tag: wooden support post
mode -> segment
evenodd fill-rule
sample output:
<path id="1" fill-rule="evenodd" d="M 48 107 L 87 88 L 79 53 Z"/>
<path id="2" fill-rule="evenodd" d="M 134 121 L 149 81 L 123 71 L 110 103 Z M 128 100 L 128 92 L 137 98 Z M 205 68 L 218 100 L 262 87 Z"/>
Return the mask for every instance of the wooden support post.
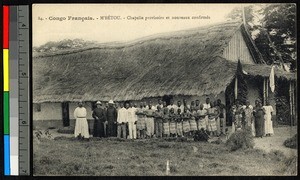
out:
<path id="1" fill-rule="evenodd" d="M 237 100 L 238 96 L 238 79 L 236 75 L 235 80 L 234 92 L 235 94 L 235 100 Z"/>
<path id="2" fill-rule="evenodd" d="M 269 78 L 266 78 L 266 98 L 265 105 L 267 105 L 267 100 L 269 100 Z"/>
<path id="3" fill-rule="evenodd" d="M 262 104 L 264 107 L 266 100 L 266 78 L 264 78 L 263 83 L 263 99 Z"/>

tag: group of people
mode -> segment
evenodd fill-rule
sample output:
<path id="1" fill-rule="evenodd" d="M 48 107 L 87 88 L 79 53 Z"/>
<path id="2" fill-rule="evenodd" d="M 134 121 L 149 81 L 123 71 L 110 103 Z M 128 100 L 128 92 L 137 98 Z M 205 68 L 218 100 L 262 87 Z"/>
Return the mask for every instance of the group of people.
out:
<path id="1" fill-rule="evenodd" d="M 93 111 L 92 115 L 94 119 L 93 137 L 115 137 L 131 139 L 135 139 L 171 137 L 193 137 L 196 131 L 201 129 L 205 130 L 212 136 L 220 136 L 225 135 L 229 132 L 226 127 L 226 108 L 220 99 L 213 102 L 207 97 L 205 103 L 201 104 L 199 100 L 193 101 L 188 105 L 185 99 L 176 103 L 171 99 L 168 106 L 166 102 L 159 99 L 156 105 L 152 105 L 152 101 L 144 102 L 140 102 L 139 107 L 136 103 L 128 102 L 115 104 L 111 99 L 107 104 L 103 105 L 100 101 L 97 101 L 96 107 Z M 244 106 L 239 101 L 231 108 L 232 122 L 232 131 L 246 128 L 250 128 L 254 136 L 260 137 L 273 134 L 272 122 L 271 120 L 272 106 L 262 106 L 258 99 L 254 108 L 250 104 L 248 100 Z M 88 124 L 86 118 L 86 111 L 81 100 L 74 112 L 74 117 L 76 118 L 75 131 L 75 137 L 82 139 L 89 139 Z"/>
<path id="2" fill-rule="evenodd" d="M 233 120 L 232 128 L 232 132 L 233 132 L 240 129 L 249 129 L 252 131 L 252 135 L 257 137 L 270 136 L 274 134 L 272 116 L 273 108 L 270 104 L 268 100 L 265 106 L 262 106 L 262 102 L 259 99 L 255 101 L 255 107 L 252 106 L 248 100 L 247 100 L 245 105 L 243 105 L 237 101 L 235 105 L 231 108 L 231 112 Z"/>

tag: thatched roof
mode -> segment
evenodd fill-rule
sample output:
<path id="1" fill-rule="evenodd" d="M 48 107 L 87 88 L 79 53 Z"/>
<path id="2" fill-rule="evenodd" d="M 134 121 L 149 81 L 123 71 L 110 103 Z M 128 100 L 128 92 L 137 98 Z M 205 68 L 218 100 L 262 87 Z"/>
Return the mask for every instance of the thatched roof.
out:
<path id="1" fill-rule="evenodd" d="M 126 100 L 137 100 L 147 97 L 156 97 L 166 95 L 191 95 L 218 94 L 226 89 L 227 85 L 231 82 L 236 70 L 236 63 L 227 61 L 226 59 L 221 58 L 222 51 L 233 35 L 240 27 L 240 23 L 232 22 L 210 26 L 164 35 L 135 42 L 130 44 L 93 48 L 82 50 L 76 52 L 36 57 L 33 58 L 33 102 L 53 102 L 72 101 L 80 99 L 85 101 L 106 100 L 112 99 L 117 101 Z M 242 65 L 247 73 L 255 75 L 267 76 L 270 71 L 270 67 L 266 65 Z M 288 78 L 294 78 L 293 76 L 283 72 L 276 74 Z"/>

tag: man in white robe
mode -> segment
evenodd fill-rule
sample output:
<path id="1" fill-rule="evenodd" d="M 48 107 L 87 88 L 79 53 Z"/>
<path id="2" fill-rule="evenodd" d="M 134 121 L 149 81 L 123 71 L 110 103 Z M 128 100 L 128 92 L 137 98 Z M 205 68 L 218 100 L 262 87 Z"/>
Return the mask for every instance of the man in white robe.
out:
<path id="1" fill-rule="evenodd" d="M 74 118 L 76 119 L 74 135 L 79 139 L 88 139 L 89 137 L 89 132 L 88 123 L 86 117 L 87 114 L 86 109 L 87 108 L 83 107 L 83 103 L 81 100 L 78 104 L 78 107 L 75 109 L 74 114 Z"/>

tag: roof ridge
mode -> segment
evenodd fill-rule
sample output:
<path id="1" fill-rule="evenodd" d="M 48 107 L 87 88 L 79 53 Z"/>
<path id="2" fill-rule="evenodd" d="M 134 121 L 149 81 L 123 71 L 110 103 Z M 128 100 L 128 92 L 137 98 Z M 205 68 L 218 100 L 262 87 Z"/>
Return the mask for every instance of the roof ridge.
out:
<path id="1" fill-rule="evenodd" d="M 251 55 L 256 64 L 266 64 L 259 50 L 255 44 L 250 34 L 250 33 L 244 23 L 243 22 L 240 26 L 240 28 L 242 31 L 243 38 L 244 37 L 246 37 L 245 41 L 247 46 L 249 49 Z M 252 48 L 253 48 L 255 49 L 253 50 Z M 248 47 L 251 46 L 252 46 L 252 47 Z M 256 53 L 257 55 L 254 54 Z M 257 56 L 259 57 L 256 57 Z"/>

